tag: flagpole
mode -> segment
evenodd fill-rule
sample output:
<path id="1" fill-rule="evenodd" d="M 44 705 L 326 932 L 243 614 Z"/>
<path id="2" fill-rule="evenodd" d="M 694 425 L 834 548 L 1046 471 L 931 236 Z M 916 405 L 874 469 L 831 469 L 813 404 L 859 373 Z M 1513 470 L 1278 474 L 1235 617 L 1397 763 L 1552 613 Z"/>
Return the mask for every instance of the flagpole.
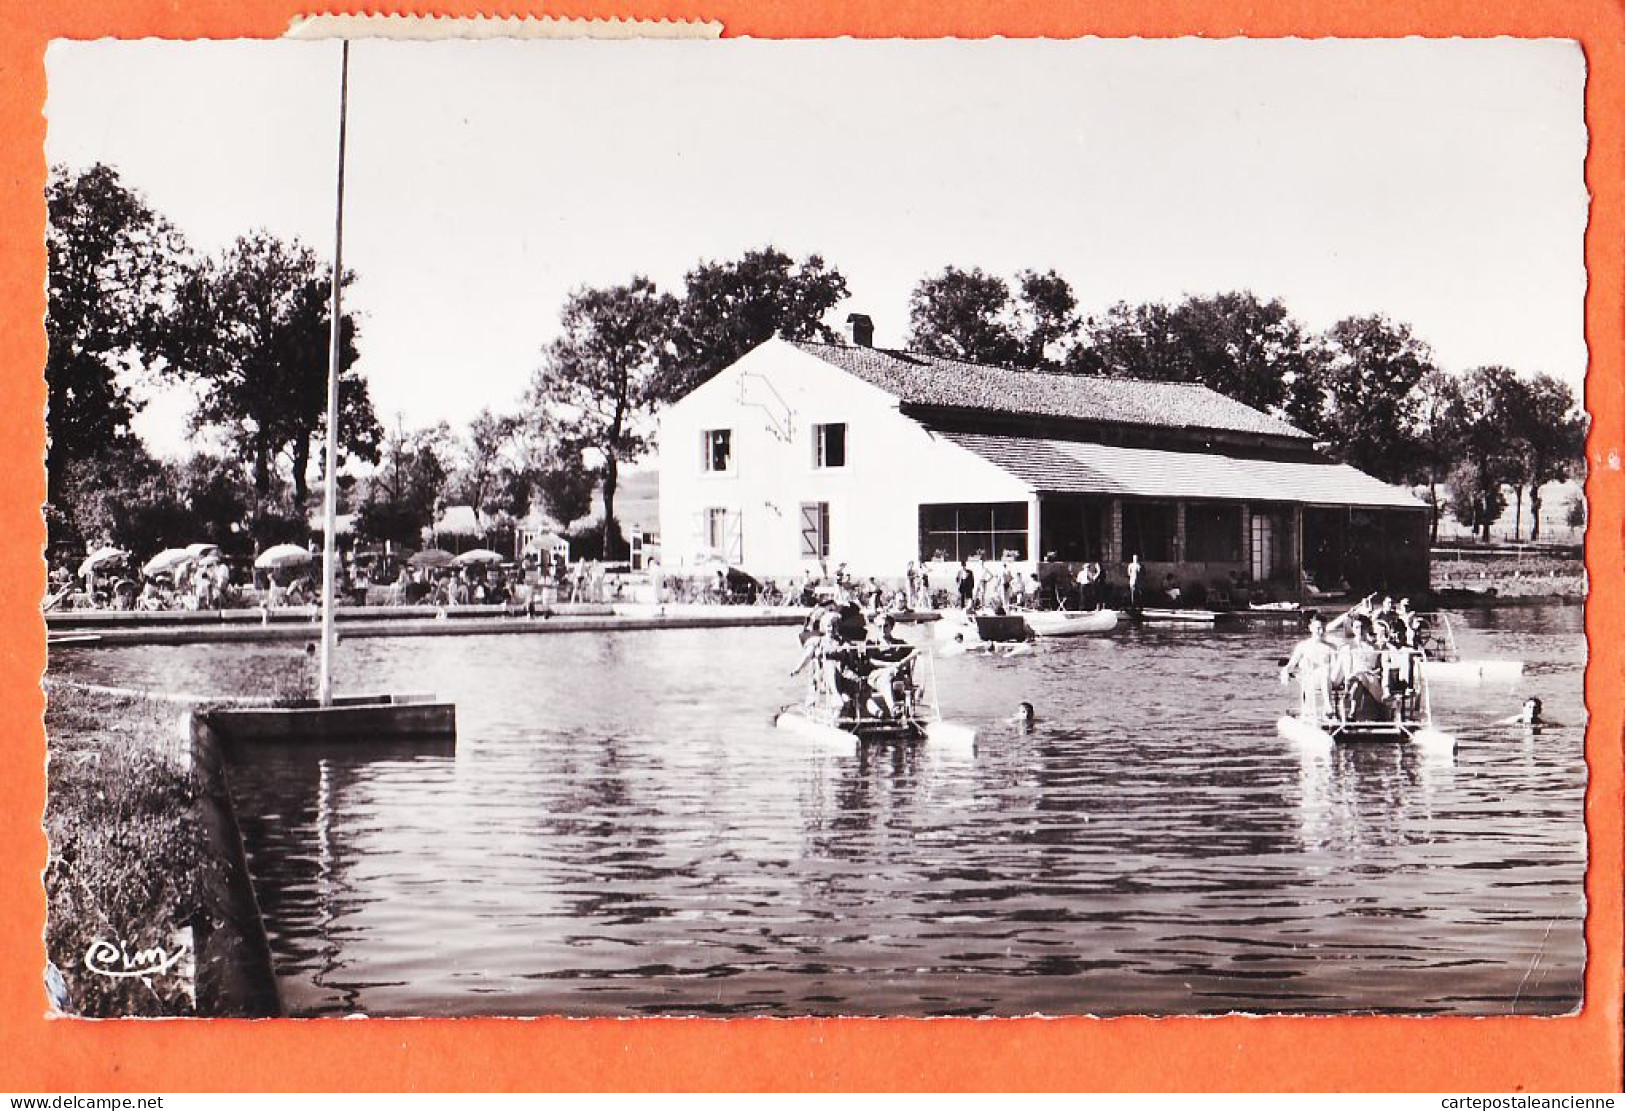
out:
<path id="1" fill-rule="evenodd" d="M 349 41 L 343 40 L 341 52 L 341 62 L 334 244 L 334 252 L 329 306 L 330 332 L 325 449 L 326 484 L 324 506 L 322 633 L 319 669 L 319 704 L 324 707 L 332 705 L 332 661 L 335 645 L 333 605 L 336 582 L 336 482 L 338 403 L 342 331 L 341 301 L 345 158 Z"/>

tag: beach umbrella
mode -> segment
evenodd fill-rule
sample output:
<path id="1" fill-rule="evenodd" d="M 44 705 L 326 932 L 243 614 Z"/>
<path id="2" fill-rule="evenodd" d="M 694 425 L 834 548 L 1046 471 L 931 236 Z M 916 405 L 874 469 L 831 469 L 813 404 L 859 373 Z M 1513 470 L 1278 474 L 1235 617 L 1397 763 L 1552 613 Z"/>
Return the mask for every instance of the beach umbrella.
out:
<path id="1" fill-rule="evenodd" d="M 409 558 L 408 563 L 412 568 L 441 568 L 452 565 L 457 558 L 451 553 L 440 548 L 428 548 L 416 553 Z"/>
<path id="2" fill-rule="evenodd" d="M 142 574 L 147 577 L 174 572 L 182 565 L 192 561 L 195 557 L 188 549 L 172 548 L 161 551 L 150 559 L 142 566 Z"/>
<path id="3" fill-rule="evenodd" d="M 298 545 L 286 543 L 276 545 L 265 550 L 255 561 L 255 568 L 263 570 L 278 570 L 307 564 L 315 558 L 307 549 Z"/>
<path id="4" fill-rule="evenodd" d="M 128 558 L 129 553 L 121 549 L 109 547 L 103 547 L 91 552 L 81 564 L 78 573 L 82 578 L 103 567 L 115 563 L 121 562 Z"/>
<path id="5" fill-rule="evenodd" d="M 498 553 L 489 549 L 477 548 L 459 554 L 453 561 L 454 565 L 461 567 L 479 564 L 501 564 L 505 558 Z"/>
<path id="6" fill-rule="evenodd" d="M 196 558 L 200 558 L 219 555 L 219 549 L 217 545 L 208 543 L 194 543 L 187 546 L 186 551 Z"/>

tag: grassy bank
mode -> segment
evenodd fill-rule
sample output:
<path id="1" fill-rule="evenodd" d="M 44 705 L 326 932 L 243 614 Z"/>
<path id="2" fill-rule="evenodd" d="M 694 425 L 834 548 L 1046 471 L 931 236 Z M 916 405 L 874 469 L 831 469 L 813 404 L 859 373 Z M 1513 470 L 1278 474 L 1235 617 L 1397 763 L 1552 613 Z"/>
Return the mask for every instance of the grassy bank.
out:
<path id="1" fill-rule="evenodd" d="M 1492 589 L 1501 597 L 1546 597 L 1577 598 L 1585 596 L 1584 564 L 1581 560 L 1544 557 L 1511 558 L 1467 555 L 1462 557 L 1437 557 L 1431 565 L 1431 583 L 1434 590 L 1464 589 L 1484 591 Z"/>
<path id="2" fill-rule="evenodd" d="M 51 848 L 45 879 L 48 902 L 47 954 L 66 982 L 69 1012 L 91 1017 L 188 1015 L 194 1013 L 188 925 L 200 906 L 199 872 L 203 860 L 196 813 L 196 788 L 185 762 L 186 744 L 178 725 L 182 710 L 175 705 L 54 686 L 48 694 L 46 720 L 49 758 L 46 828 Z M 110 943 L 122 952 L 102 948 L 90 960 L 104 969 L 123 970 L 133 966 L 124 956 L 156 948 L 168 956 L 185 946 L 188 955 L 161 973 L 147 977 L 110 975 L 87 969 L 87 954 L 100 943 Z"/>

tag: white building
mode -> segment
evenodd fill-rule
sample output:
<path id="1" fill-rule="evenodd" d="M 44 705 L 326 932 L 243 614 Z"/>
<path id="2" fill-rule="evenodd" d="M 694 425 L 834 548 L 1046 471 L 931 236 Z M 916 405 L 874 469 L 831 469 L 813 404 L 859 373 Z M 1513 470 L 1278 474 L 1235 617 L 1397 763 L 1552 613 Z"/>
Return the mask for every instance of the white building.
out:
<path id="1" fill-rule="evenodd" d="M 659 428 L 660 514 L 665 567 L 671 571 L 717 559 L 781 581 L 808 571 L 828 574 L 845 562 L 854 577 L 899 578 L 910 561 L 946 562 L 1011 555 L 1030 569 L 1041 556 L 1102 562 L 1110 579 L 1131 554 L 1139 554 L 1148 574 L 1221 579 L 1231 573 L 1298 586 L 1302 567 L 1328 583 L 1346 577 L 1409 590 L 1426 579 L 1426 508 L 1407 493 L 1317 455 L 1304 432 L 1198 385 L 1011 370 L 856 344 L 773 341 L 766 342 L 665 410 Z"/>

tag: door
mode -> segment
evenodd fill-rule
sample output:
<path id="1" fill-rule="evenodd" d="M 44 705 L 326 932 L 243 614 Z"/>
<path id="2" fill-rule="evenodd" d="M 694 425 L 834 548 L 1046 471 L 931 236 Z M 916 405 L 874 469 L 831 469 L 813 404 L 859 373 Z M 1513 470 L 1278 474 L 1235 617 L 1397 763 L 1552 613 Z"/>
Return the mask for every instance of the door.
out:
<path id="1" fill-rule="evenodd" d="M 1251 575 L 1255 582 L 1267 582 L 1274 574 L 1276 569 L 1275 546 L 1275 521 L 1271 514 L 1255 512 L 1251 519 Z"/>

